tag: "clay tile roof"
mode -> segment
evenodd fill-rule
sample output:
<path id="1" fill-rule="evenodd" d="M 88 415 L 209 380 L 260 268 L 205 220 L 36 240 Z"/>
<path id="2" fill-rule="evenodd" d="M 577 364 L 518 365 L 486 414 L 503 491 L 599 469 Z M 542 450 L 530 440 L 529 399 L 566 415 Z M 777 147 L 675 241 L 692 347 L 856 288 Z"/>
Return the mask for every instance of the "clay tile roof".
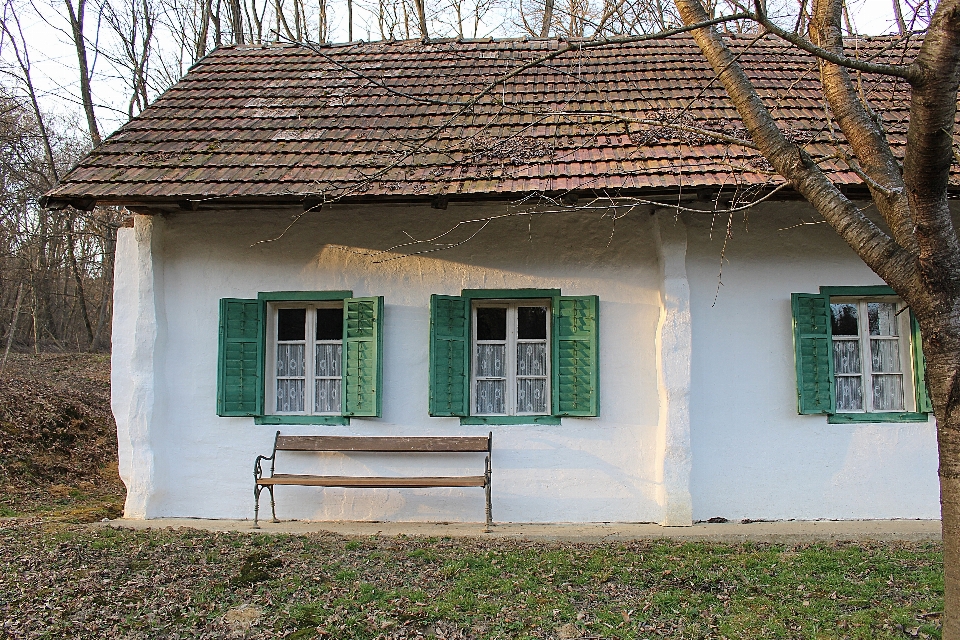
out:
<path id="1" fill-rule="evenodd" d="M 261 201 L 391 198 L 471 197 L 564 190 L 656 192 L 738 185 L 762 188 L 780 184 L 766 160 L 747 148 L 700 133 L 663 126 L 672 123 L 743 139 L 743 126 L 692 39 L 679 36 L 664 40 L 570 51 L 546 64 L 523 71 L 470 106 L 462 106 L 493 79 L 568 43 L 556 40 L 491 40 L 431 43 L 416 41 L 369 43 L 311 49 L 289 45 L 223 47 L 199 61 L 184 78 L 87 156 L 48 196 L 48 202 L 94 200 L 104 203 L 143 204 L 165 200 L 236 198 Z M 826 116 L 815 59 L 770 36 L 729 39 L 767 105 L 791 138 L 804 144 L 813 157 L 832 156 L 838 133 Z M 895 150 L 903 150 L 910 91 L 901 80 L 863 76 L 863 89 L 887 128 Z M 862 56 L 879 53 L 885 61 L 899 61 L 916 46 L 876 37 L 855 43 Z M 840 162 L 826 161 L 823 165 L 837 183 L 859 185 L 861 180 Z"/>

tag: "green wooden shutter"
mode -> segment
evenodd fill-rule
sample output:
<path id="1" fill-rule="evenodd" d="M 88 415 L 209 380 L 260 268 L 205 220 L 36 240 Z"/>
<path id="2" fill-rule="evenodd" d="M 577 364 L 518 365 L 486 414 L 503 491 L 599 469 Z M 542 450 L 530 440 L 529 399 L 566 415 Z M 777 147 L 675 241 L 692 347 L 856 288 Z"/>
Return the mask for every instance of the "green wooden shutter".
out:
<path id="1" fill-rule="evenodd" d="M 792 303 L 798 395 L 798 409 L 800 414 L 822 414 L 835 412 L 835 397 L 829 296 L 820 294 L 793 293 Z"/>
<path id="2" fill-rule="evenodd" d="M 456 416 L 464 417 L 469 415 L 470 309 L 469 300 L 461 297 L 438 295 L 431 295 L 429 375 L 429 413 L 433 416 L 451 417 Z"/>
<path id="3" fill-rule="evenodd" d="M 217 413 L 221 416 L 254 416 L 263 414 L 263 366 L 264 324 L 263 303 L 257 300 L 237 299 L 220 299 L 218 378 Z"/>
<path id="4" fill-rule="evenodd" d="M 915 385 L 917 397 L 917 411 L 921 413 L 932 413 L 933 409 L 932 404 L 926 384 L 926 363 L 922 348 L 922 339 L 920 327 L 912 311 L 910 313 L 911 320 L 913 365 L 915 380 Z"/>
<path id="5" fill-rule="evenodd" d="M 348 416 L 381 417 L 382 399 L 381 387 L 382 379 L 382 336 L 383 296 L 369 298 L 348 298 L 344 300 L 343 369 L 343 384 L 342 399 L 343 415 Z"/>
<path id="6" fill-rule="evenodd" d="M 553 414 L 563 416 L 599 416 L 599 300 L 597 296 L 581 296 L 577 297 L 558 297 L 553 301 Z"/>

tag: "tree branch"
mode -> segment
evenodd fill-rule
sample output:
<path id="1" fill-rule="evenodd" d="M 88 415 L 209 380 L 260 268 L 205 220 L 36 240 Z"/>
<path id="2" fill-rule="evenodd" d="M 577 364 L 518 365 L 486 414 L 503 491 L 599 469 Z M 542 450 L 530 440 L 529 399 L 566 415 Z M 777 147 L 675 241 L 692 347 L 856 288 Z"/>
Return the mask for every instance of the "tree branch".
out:
<path id="1" fill-rule="evenodd" d="M 865 181 L 873 194 L 876 205 L 899 245 L 913 254 L 917 251 L 910 208 L 898 161 L 894 156 L 887 139 L 877 123 L 874 114 L 855 87 L 846 68 L 823 60 L 819 68 L 825 98 L 860 166 L 846 162 L 857 173 L 859 168 L 870 179 Z M 811 37 L 827 50 L 842 56 L 843 42 L 841 26 L 842 0 L 814 0 L 810 27 Z"/>
<path id="2" fill-rule="evenodd" d="M 719 77 L 746 128 L 763 154 L 780 174 L 793 184 L 794 188 L 812 204 L 838 233 L 871 268 L 909 301 L 913 296 L 906 295 L 918 284 L 916 268 L 912 256 L 863 215 L 853 203 L 841 194 L 839 190 L 824 174 L 809 155 L 785 137 L 756 92 L 752 84 L 717 32 L 711 28 L 700 28 L 692 32 L 694 39 Z M 689 25 L 701 23 L 707 15 L 699 0 L 676 0 L 683 22 Z"/>
<path id="3" fill-rule="evenodd" d="M 769 19 L 758 3 L 758 11 L 752 17 L 768 31 L 807 52 L 829 62 L 844 67 L 864 72 L 897 77 L 904 79 L 912 83 L 917 76 L 918 71 L 914 65 L 891 65 L 867 62 L 846 56 L 837 52 L 829 50 L 815 44 L 798 34 L 781 28 Z"/>

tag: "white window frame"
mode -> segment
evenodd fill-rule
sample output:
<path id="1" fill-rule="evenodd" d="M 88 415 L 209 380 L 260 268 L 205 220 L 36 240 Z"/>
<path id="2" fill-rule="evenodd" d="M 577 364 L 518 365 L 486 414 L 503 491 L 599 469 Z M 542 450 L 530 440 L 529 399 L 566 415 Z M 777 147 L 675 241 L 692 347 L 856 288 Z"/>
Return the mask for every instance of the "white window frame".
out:
<path id="1" fill-rule="evenodd" d="M 288 302 L 280 301 L 268 303 L 266 335 L 269 336 L 266 347 L 266 387 L 264 395 L 267 415 L 292 416 L 342 416 L 342 408 L 329 412 L 314 412 L 316 389 L 316 344 L 343 344 L 342 331 L 340 340 L 316 340 L 316 309 L 329 308 L 343 309 L 343 300 L 310 302 Z M 304 412 L 282 412 L 277 410 L 277 375 L 278 313 L 279 309 L 306 309 L 305 344 L 305 357 Z M 341 386 L 341 399 L 343 391 L 343 372 L 341 363 L 341 376 L 320 376 L 320 378 L 332 379 L 339 378 Z"/>
<path id="2" fill-rule="evenodd" d="M 473 299 L 471 306 L 470 376 L 470 416 L 535 416 L 552 415 L 552 308 L 550 299 L 532 298 L 518 299 Z M 477 381 L 483 378 L 477 376 L 477 345 L 482 344 L 499 344 L 505 342 L 505 360 L 504 367 L 506 384 L 505 413 L 479 413 L 476 409 Z M 545 387 L 546 408 L 545 412 L 517 412 L 517 394 L 518 380 L 522 378 L 538 378 L 544 376 L 520 376 L 516 373 L 517 367 L 517 347 L 521 343 L 546 342 L 546 364 Z M 505 341 L 479 341 L 477 337 L 477 312 L 478 308 L 507 308 L 507 329 Z M 532 307 L 541 306 L 546 308 L 546 339 L 518 339 L 518 316 L 517 307 Z"/>
<path id="3" fill-rule="evenodd" d="M 912 333 L 909 308 L 896 296 L 840 296 L 829 296 L 829 304 L 856 304 L 858 316 L 858 342 L 861 367 L 861 374 L 840 374 L 834 371 L 834 378 L 845 377 L 859 377 L 861 382 L 861 391 L 864 401 L 862 410 L 837 409 L 837 414 L 876 414 L 913 412 L 917 411 L 916 397 L 917 393 L 913 367 L 912 346 Z M 904 407 L 899 409 L 875 409 L 873 405 L 872 365 L 871 338 L 879 338 L 869 334 L 869 325 L 868 304 L 873 302 L 894 303 L 897 309 L 898 348 L 901 366 L 901 373 L 880 375 L 901 375 Z M 852 336 L 840 336 L 832 335 L 833 342 L 851 340 Z M 831 347 L 831 359 L 834 351 Z"/>

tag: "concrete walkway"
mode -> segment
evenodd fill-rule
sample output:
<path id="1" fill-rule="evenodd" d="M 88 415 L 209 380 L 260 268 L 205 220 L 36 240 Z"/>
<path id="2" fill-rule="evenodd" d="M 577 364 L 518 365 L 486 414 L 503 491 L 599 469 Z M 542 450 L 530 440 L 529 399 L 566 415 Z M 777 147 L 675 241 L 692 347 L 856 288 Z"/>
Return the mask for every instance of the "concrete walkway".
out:
<path id="1" fill-rule="evenodd" d="M 231 531 L 267 534 L 302 534 L 323 532 L 349 536 L 422 536 L 468 538 L 496 538 L 547 541 L 586 542 L 621 541 L 662 538 L 687 541 L 800 543 L 818 541 L 936 541 L 941 539 L 941 524 L 939 520 L 790 521 L 740 523 L 702 523 L 687 527 L 663 527 L 656 524 L 612 523 L 569 524 L 513 523 L 496 524 L 489 533 L 481 523 L 361 522 L 283 521 L 279 523 L 261 522 L 260 530 L 254 530 L 250 520 L 217 520 L 173 518 L 146 520 L 119 519 L 105 522 L 101 525 L 137 529 L 160 528 L 191 528 L 209 531 Z"/>

